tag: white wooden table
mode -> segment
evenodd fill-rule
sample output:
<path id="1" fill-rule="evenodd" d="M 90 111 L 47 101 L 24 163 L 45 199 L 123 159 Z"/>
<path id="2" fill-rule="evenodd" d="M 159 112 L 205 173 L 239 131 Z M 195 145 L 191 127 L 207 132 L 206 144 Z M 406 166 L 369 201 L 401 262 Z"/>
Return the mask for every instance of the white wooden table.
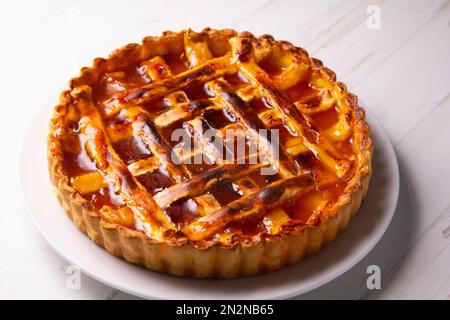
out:
<path id="1" fill-rule="evenodd" d="M 377 247 L 358 265 L 336 280 L 300 298 L 379 298 L 383 299 L 412 298 L 450 299 L 450 2 L 445 0 L 359 1 L 336 0 L 316 1 L 243 1 L 239 0 L 217 1 L 82 1 L 78 0 L 30 1 L 5 0 L 0 3 L 0 85 L 3 120 L 0 126 L 1 147 L 0 168 L 0 242 L 2 246 L 0 257 L 0 298 L 122 299 L 131 297 L 83 275 L 81 291 L 67 289 L 67 263 L 48 246 L 32 224 L 22 204 L 16 171 L 21 137 L 36 112 L 50 97 L 63 88 L 70 77 L 76 74 L 81 66 L 88 65 L 93 57 L 102 56 L 125 43 L 139 41 L 143 36 L 190 27 L 198 30 L 206 26 L 252 31 L 256 34 L 268 33 L 306 48 L 312 55 L 321 59 L 362 99 L 381 122 L 395 147 L 399 159 L 401 174 L 401 193 L 397 212 L 389 229 Z M 372 264 L 380 265 L 382 272 L 382 289 L 368 291 L 366 285 L 366 267 Z"/>

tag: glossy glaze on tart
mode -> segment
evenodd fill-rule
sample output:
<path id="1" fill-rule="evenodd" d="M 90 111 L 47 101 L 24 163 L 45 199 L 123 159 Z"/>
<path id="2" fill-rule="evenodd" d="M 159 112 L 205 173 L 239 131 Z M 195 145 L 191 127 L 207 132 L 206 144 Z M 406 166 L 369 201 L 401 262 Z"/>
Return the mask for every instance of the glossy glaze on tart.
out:
<path id="1" fill-rule="evenodd" d="M 370 180 L 372 144 L 363 109 L 358 106 L 357 98 L 318 60 L 309 57 L 305 50 L 267 35 L 256 37 L 247 32 L 206 29 L 199 33 L 190 30 L 163 33 L 161 37 L 145 37 L 141 44 L 130 44 L 113 52 L 107 59 L 96 58 L 92 67 L 82 69 L 80 76 L 71 80 L 69 89 L 64 92 L 51 120 L 48 147 L 49 172 L 59 200 L 74 223 L 94 241 L 115 255 L 154 270 L 182 276 L 228 278 L 269 272 L 294 263 L 315 252 L 334 239 L 337 233 L 345 228 L 366 194 Z M 239 129 L 246 139 L 256 142 L 262 161 L 251 164 L 215 158 L 210 140 L 201 137 L 199 130 L 213 128 L 222 136 L 229 129 Z M 191 154 L 179 154 L 171 134 L 176 129 L 184 130 L 188 135 L 199 137 L 204 148 L 192 150 Z M 276 129 L 279 134 L 279 153 L 275 156 L 271 140 L 260 136 L 260 129 Z M 185 159 L 200 153 L 208 153 L 209 163 L 175 162 L 172 154 Z M 275 174 L 261 174 L 261 167 L 273 167 Z"/>

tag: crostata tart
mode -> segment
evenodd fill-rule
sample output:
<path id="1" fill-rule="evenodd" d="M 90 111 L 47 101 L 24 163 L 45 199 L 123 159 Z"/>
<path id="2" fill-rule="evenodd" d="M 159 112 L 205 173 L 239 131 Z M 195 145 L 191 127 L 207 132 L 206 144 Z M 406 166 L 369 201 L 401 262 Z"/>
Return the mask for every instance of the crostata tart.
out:
<path id="1" fill-rule="evenodd" d="M 70 81 L 69 89 L 63 92 L 50 123 L 48 146 L 49 173 L 59 200 L 72 221 L 94 241 L 112 254 L 153 270 L 180 276 L 230 278 L 269 272 L 297 262 L 331 242 L 358 210 L 368 189 L 371 172 L 372 143 L 364 111 L 343 83 L 336 81 L 336 75 L 318 60 L 309 57 L 305 50 L 267 35 L 256 37 L 248 32 L 206 29 L 199 33 L 193 31 L 165 32 L 159 37 L 145 37 L 140 44 L 130 44 L 115 51 L 106 59 L 97 57 L 91 67 L 82 68 L 80 75 Z"/>

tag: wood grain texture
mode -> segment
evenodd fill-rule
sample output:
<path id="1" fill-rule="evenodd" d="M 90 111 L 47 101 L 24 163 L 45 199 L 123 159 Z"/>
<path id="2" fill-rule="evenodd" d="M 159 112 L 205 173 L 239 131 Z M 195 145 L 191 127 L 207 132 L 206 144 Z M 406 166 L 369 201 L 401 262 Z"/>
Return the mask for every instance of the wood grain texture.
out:
<path id="1" fill-rule="evenodd" d="M 384 127 L 395 147 L 400 162 L 401 180 L 400 200 L 395 217 L 386 234 L 372 252 L 356 266 L 334 281 L 298 298 L 303 299 L 331 298 L 352 299 L 359 298 L 398 299 L 411 298 L 450 299 L 450 150 L 449 146 L 450 123 L 450 1 L 438 0 L 366 0 L 285 1 L 279 0 L 245 1 L 234 0 L 217 2 L 192 1 L 116 2 L 75 0 L 34 2 L 21 0 L 0 2 L 0 67 L 3 73 L 0 84 L 7 119 L 21 119 L 20 122 L 4 121 L 0 127 L 3 149 L 10 153 L 1 158 L 0 191 L 1 210 L 0 223 L 5 227 L 0 239 L 5 244 L 14 234 L 23 233 L 21 241 L 6 247 L 0 266 L 0 298 L 122 299 L 133 298 L 83 275 L 81 290 L 67 290 L 67 263 L 50 248 L 31 224 L 21 201 L 15 171 L 21 138 L 32 117 L 51 95 L 63 89 L 68 79 L 78 72 L 80 66 L 90 64 L 92 57 L 103 56 L 127 42 L 138 41 L 145 35 L 156 34 L 168 29 L 177 30 L 188 27 L 198 29 L 208 26 L 252 31 L 256 34 L 270 33 L 279 39 L 285 39 L 303 47 L 335 71 L 341 80 L 366 103 Z M 382 289 L 368 292 L 366 286 L 366 267 L 372 264 L 380 265 L 383 274 Z M 381 29 L 369 30 L 366 25 L 367 7 L 373 4 L 381 8 Z"/>

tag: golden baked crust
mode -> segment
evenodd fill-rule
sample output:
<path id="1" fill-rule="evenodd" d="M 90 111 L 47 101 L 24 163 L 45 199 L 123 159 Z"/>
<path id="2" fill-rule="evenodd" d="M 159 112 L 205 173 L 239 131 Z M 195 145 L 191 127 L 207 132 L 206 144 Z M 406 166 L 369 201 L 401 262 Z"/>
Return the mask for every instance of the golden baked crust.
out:
<path id="1" fill-rule="evenodd" d="M 363 108 L 358 107 L 356 96 L 348 93 L 344 84 L 336 81 L 335 74 L 316 59 L 309 58 L 305 50 L 266 35 L 258 38 L 247 32 L 237 33 L 232 30 L 213 30 L 208 28 L 199 33 L 187 30 L 176 33 L 166 32 L 160 37 L 145 37 L 141 44 L 130 44 L 113 52 L 107 59 L 96 58 L 91 68 L 82 68 L 80 76 L 71 80 L 70 89 L 63 92 L 50 124 L 48 147 L 49 172 L 59 200 L 74 223 L 94 241 L 115 255 L 154 270 L 181 276 L 229 278 L 269 272 L 294 263 L 315 252 L 334 239 L 337 233 L 346 227 L 352 215 L 357 212 L 368 188 L 371 174 L 372 143 Z M 258 149 L 265 159 L 257 164 L 235 164 L 214 157 L 210 166 L 175 164 L 170 155 L 177 148 L 170 144 L 167 133 L 180 126 L 195 134 L 197 127 L 207 124 L 223 133 L 226 127 L 243 129 L 246 136 L 260 138 L 257 128 L 279 129 L 281 149 L 278 160 L 263 139 L 258 142 Z M 266 165 L 274 167 L 278 174 L 263 179 L 254 172 Z"/>

